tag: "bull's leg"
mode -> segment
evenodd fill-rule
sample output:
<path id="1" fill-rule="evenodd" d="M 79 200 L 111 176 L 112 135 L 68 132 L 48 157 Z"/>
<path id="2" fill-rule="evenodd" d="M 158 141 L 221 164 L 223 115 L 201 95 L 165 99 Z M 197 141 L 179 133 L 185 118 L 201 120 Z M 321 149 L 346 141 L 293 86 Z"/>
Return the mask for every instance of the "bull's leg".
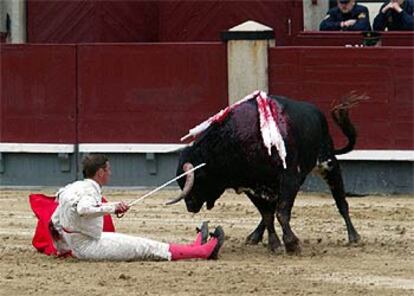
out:
<path id="1" fill-rule="evenodd" d="M 295 199 L 300 186 L 299 183 L 299 177 L 294 174 L 285 174 L 282 179 L 280 186 L 277 205 L 276 210 L 276 215 L 277 219 L 281 226 L 283 231 L 283 239 L 287 253 L 294 254 L 298 254 L 301 252 L 300 245 L 300 241 L 292 230 L 290 225 L 291 213 L 294 202 Z"/>
<path id="2" fill-rule="evenodd" d="M 250 193 L 246 193 L 250 199 L 259 211 L 262 217 L 262 219 L 257 227 L 246 239 L 246 243 L 251 244 L 256 244 L 262 240 L 264 231 L 266 228 L 268 232 L 268 249 L 273 252 L 276 252 L 281 246 L 281 242 L 276 233 L 274 226 L 274 222 L 275 202 L 266 200 L 259 195 L 254 194 Z"/>
<path id="3" fill-rule="evenodd" d="M 254 231 L 247 236 L 246 240 L 246 244 L 255 245 L 262 241 L 264 232 L 266 228 L 263 218 L 262 218 L 260 222 Z"/>
<path id="4" fill-rule="evenodd" d="M 333 156 L 330 161 L 319 167 L 319 171 L 329 186 L 336 203 L 336 205 L 346 224 L 348 234 L 348 238 L 350 243 L 355 243 L 360 240 L 360 236 L 355 229 L 351 221 L 349 214 L 349 209 L 348 204 L 346 200 L 344 186 L 340 168 L 337 159 Z"/>

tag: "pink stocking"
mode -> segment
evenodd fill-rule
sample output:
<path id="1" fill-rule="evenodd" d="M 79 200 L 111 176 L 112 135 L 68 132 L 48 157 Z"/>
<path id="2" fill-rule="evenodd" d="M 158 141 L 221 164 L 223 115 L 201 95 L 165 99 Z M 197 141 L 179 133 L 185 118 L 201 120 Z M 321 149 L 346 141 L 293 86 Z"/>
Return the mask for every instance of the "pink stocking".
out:
<path id="1" fill-rule="evenodd" d="M 195 241 L 190 245 L 195 246 L 201 245 L 202 240 L 202 236 L 201 231 L 199 233 L 198 231 Z"/>
<path id="2" fill-rule="evenodd" d="M 197 258 L 200 259 L 208 259 L 217 244 L 217 238 L 212 238 L 206 243 L 202 245 L 190 244 L 191 245 L 173 244 L 169 244 L 169 251 L 172 256 L 172 260 L 191 259 Z M 196 243 L 198 239 L 197 236 Z"/>

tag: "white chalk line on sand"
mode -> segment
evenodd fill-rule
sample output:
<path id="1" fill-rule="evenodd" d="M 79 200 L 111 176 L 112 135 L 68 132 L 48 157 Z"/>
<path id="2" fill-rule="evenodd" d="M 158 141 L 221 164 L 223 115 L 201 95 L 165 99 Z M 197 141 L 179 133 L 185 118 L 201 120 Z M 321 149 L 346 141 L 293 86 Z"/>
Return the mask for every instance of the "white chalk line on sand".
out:
<path id="1" fill-rule="evenodd" d="M 20 199 L 14 198 L 0 198 L 0 202 L 9 202 L 16 201 L 20 201 Z"/>
<path id="2" fill-rule="evenodd" d="M 12 231 L 10 230 L 0 230 L 0 235 L 6 235 L 23 236 L 33 236 L 34 232 L 34 230 L 30 231 L 27 231 L 27 229 L 13 229 Z"/>
<path id="3" fill-rule="evenodd" d="M 364 274 L 337 273 L 336 273 L 331 274 L 327 275 L 326 274 L 313 277 L 310 279 L 314 280 L 331 283 L 342 284 L 346 285 L 351 284 L 366 286 L 368 286 L 373 289 L 381 287 L 382 288 L 397 289 L 410 290 L 414 290 L 414 279 L 410 279 L 390 276 L 383 276 Z"/>

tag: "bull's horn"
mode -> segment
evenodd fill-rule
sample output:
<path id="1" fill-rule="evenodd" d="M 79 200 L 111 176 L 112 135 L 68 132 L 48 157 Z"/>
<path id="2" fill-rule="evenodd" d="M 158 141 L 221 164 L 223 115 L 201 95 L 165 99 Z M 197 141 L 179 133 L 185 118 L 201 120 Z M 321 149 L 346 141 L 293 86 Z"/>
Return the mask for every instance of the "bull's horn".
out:
<path id="1" fill-rule="evenodd" d="M 180 195 L 176 198 L 167 202 L 166 204 L 169 205 L 175 204 L 183 199 L 188 195 L 192 188 L 194 183 L 194 172 L 190 172 L 186 177 L 186 179 L 184 187 Z M 192 169 L 193 169 L 193 165 L 190 163 L 185 163 L 183 166 L 184 173 L 185 172 Z"/>

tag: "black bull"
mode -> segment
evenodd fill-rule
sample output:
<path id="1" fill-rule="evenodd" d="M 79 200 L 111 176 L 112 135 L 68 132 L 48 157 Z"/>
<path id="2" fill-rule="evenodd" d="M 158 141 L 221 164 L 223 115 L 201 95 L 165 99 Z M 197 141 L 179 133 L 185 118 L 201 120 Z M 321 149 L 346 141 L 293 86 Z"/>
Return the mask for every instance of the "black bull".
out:
<path id="1" fill-rule="evenodd" d="M 268 96 L 278 105 L 279 115 L 277 121 L 283 137 L 287 153 L 286 159 L 287 169 L 283 168 L 281 160 L 274 146 L 270 157 L 261 136 L 257 104 L 255 100 L 250 100 L 233 109 L 224 121 L 213 124 L 197 138 L 195 142 L 181 152 L 177 171 L 177 175 L 203 162 L 208 165 L 178 181 L 183 193 L 170 203 L 185 199 L 187 210 L 194 213 L 198 213 L 205 202 L 208 210 L 213 208 L 215 202 L 227 188 L 232 188 L 238 193 L 244 192 L 258 209 L 262 218 L 255 230 L 247 237 L 246 242 L 250 244 L 256 244 L 262 240 L 266 228 L 268 232 L 268 249 L 275 251 L 282 246 L 274 227 L 274 215 L 283 229 L 283 241 L 287 252 L 292 253 L 300 252 L 299 240 L 290 227 L 291 212 L 295 198 L 307 175 L 315 168 L 328 184 L 340 213 L 345 221 L 349 242 L 357 242 L 360 238 L 351 221 L 347 203 L 339 164 L 335 155 L 347 153 L 353 149 L 356 139 L 356 131 L 348 116 L 348 108 L 366 97 L 352 94 L 344 98 L 343 103 L 333 108 L 331 113 L 334 120 L 348 139 L 347 145 L 341 149 L 335 150 L 325 116 L 314 105 L 277 96 Z"/>

